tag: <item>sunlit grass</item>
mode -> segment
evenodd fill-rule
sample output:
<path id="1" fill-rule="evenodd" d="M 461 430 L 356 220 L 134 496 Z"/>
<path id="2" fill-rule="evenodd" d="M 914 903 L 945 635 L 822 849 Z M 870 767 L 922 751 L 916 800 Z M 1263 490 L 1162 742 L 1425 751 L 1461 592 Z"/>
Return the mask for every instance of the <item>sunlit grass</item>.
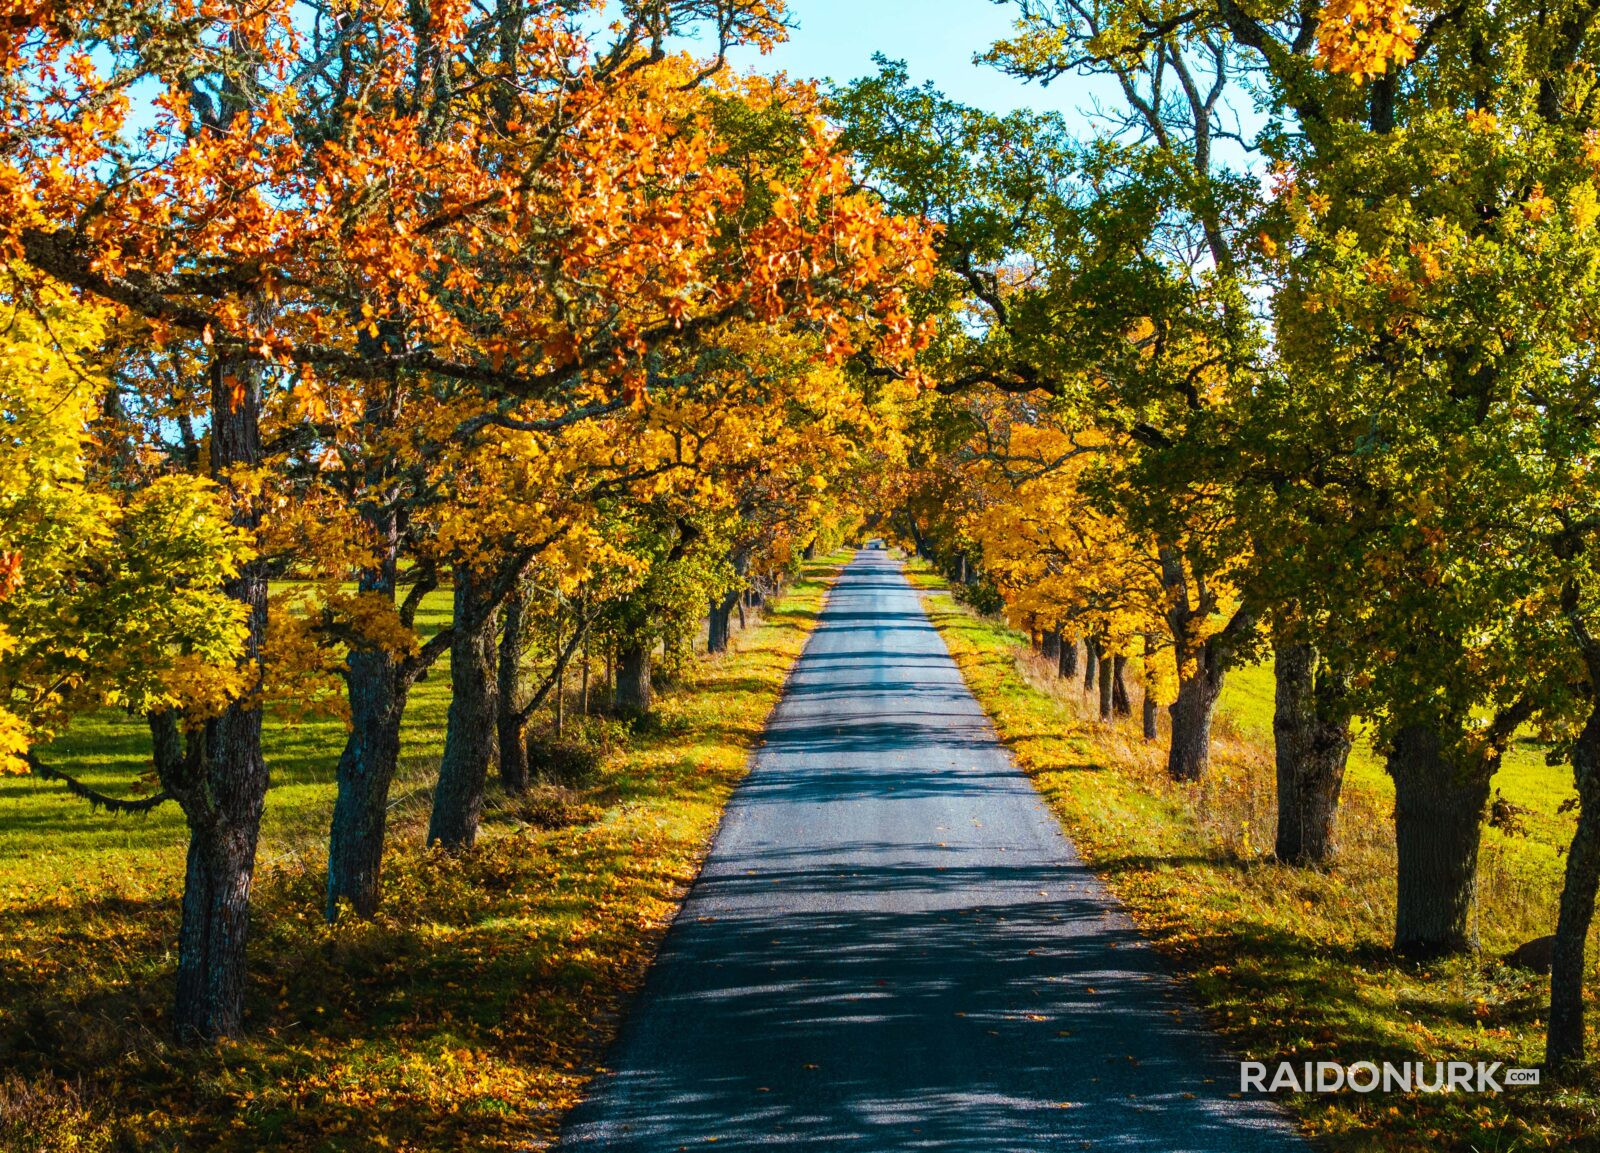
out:
<path id="1" fill-rule="evenodd" d="M 0 900 L 20 900 L 74 886 L 85 876 L 105 876 L 92 887 L 100 891 L 120 877 L 141 892 L 156 878 L 169 879 L 181 873 L 187 840 L 183 816 L 172 803 L 133 819 L 93 810 L 58 784 L 29 777 L 0 777 Z M 296 723 L 268 722 L 262 743 L 272 782 L 264 815 L 263 852 L 269 860 L 274 852 L 325 831 L 330 817 L 336 765 L 346 738 L 345 724 L 337 718 L 320 717 Z M 114 796 L 131 796 L 138 778 L 151 769 L 150 737 L 143 722 L 118 711 L 106 710 L 76 720 L 68 733 L 39 754 L 51 764 Z M 399 799 L 429 785 L 442 749 L 449 694 L 449 659 L 447 653 L 411 693 L 394 796 Z M 418 629 L 426 639 L 450 623 L 451 597 L 447 591 L 430 594 L 418 612 Z"/>

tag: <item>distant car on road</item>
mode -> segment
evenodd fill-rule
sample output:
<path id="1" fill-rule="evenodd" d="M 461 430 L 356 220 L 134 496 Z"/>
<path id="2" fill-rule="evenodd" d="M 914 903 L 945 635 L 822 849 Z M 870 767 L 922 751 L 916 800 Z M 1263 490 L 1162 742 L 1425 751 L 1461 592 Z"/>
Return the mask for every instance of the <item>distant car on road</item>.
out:
<path id="1" fill-rule="evenodd" d="M 885 541 L 881 538 L 872 538 L 867 541 L 865 547 L 870 550 L 885 550 L 886 546 Z"/>

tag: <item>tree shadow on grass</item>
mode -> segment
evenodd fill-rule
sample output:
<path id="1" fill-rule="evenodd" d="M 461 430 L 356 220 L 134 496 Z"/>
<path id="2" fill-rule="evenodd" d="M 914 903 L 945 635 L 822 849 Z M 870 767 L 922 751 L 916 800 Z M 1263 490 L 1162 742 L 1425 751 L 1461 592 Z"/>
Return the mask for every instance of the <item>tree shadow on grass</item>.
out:
<path id="1" fill-rule="evenodd" d="M 220 1050 L 176 1048 L 168 1039 L 176 901 L 97 900 L 66 910 L 12 909 L 0 916 L 7 941 L 65 942 L 75 967 L 7 964 L 0 974 L 0 1067 L 32 1081 L 78 1085 L 90 1112 L 111 1117 L 125 1147 L 185 1150 L 368 1149 L 377 1135 L 423 1148 L 519 1149 L 555 1122 L 539 1102 L 560 1098 L 551 1083 L 578 1079 L 568 1068 L 596 1046 L 594 1008 L 612 1012 L 655 937 L 638 931 L 658 886 L 650 870 L 629 871 L 634 849 L 589 829 L 497 838 L 487 849 L 453 861 L 398 843 L 386 862 L 386 903 L 377 921 L 324 928 L 316 914 L 321 878 L 310 871 L 265 872 L 256 894 L 245 1038 Z M 88 918 L 97 923 L 97 941 L 72 942 L 69 925 Z M 620 903 L 634 914 L 596 919 L 595 908 Z M 396 840 L 411 841 L 420 830 L 402 829 Z"/>

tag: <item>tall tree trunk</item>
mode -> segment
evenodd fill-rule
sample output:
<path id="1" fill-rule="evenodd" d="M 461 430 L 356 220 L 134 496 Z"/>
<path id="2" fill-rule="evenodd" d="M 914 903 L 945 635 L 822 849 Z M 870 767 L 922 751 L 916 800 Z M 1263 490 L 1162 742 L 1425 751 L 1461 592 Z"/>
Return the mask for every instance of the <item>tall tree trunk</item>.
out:
<path id="1" fill-rule="evenodd" d="M 254 819 L 247 813 L 189 821 L 190 837 L 182 903 L 174 1023 L 177 1038 L 185 1042 L 204 1042 L 237 1035 L 242 1027 L 250 896 L 259 830 L 259 809 Z"/>
<path id="2" fill-rule="evenodd" d="M 1114 696 L 1113 685 L 1114 662 L 1111 657 L 1101 653 L 1098 665 L 1098 714 L 1102 723 L 1111 723 L 1114 715 L 1113 700 Z"/>
<path id="3" fill-rule="evenodd" d="M 1088 693 L 1094 690 L 1098 682 L 1099 652 L 1097 642 L 1092 639 L 1085 639 L 1085 663 L 1084 692 Z"/>
<path id="4" fill-rule="evenodd" d="M 621 715 L 637 717 L 647 715 L 653 706 L 652 673 L 652 644 L 629 636 L 622 644 L 619 654 L 617 671 L 616 708 Z"/>
<path id="5" fill-rule="evenodd" d="M 1399 729 L 1386 762 L 1395 784 L 1395 823 L 1397 847 L 1397 905 L 1394 949 L 1404 955 L 1425 956 L 1471 951 L 1478 945 L 1470 921 L 1476 894 L 1476 871 L 1481 829 L 1498 757 L 1470 766 L 1459 765 L 1445 753 L 1446 743 L 1438 729 L 1415 723 Z"/>
<path id="6" fill-rule="evenodd" d="M 325 913 L 330 922 L 339 916 L 340 901 L 347 901 L 357 916 L 370 919 L 377 911 L 380 867 L 385 841 L 389 791 L 398 765 L 401 727 L 411 681 L 392 654 L 378 650 L 354 650 L 348 657 L 347 678 L 351 728 L 337 767 L 337 792 L 330 831 L 328 879 Z"/>
<path id="7" fill-rule="evenodd" d="M 1078 660 L 1078 645 L 1075 639 L 1063 636 L 1061 642 L 1057 668 L 1058 676 L 1063 679 L 1070 679 L 1076 677 Z"/>
<path id="8" fill-rule="evenodd" d="M 1146 741 L 1154 741 L 1158 739 L 1158 706 L 1151 688 L 1153 678 L 1153 659 L 1157 651 L 1153 638 L 1147 633 L 1144 640 L 1144 672 L 1142 686 L 1142 735 Z"/>
<path id="9" fill-rule="evenodd" d="M 1204 775 L 1209 763 L 1210 737 L 1215 708 L 1223 683 L 1223 669 L 1211 645 L 1206 643 L 1195 657 L 1196 667 L 1188 677 L 1180 674 L 1177 698 L 1169 708 L 1171 735 L 1167 768 L 1170 777 L 1177 781 L 1197 781 Z"/>
<path id="10" fill-rule="evenodd" d="M 556 634 L 557 664 L 555 671 L 554 701 L 553 714 L 555 735 L 558 739 L 564 735 L 565 707 L 565 679 L 567 663 L 562 654 L 561 630 L 558 623 Z"/>
<path id="11" fill-rule="evenodd" d="M 1275 655 L 1275 702 L 1274 727 L 1278 809 L 1275 855 L 1281 862 L 1297 865 L 1322 865 L 1331 860 L 1340 793 L 1352 739 L 1344 678 L 1328 669 L 1309 642 L 1280 644 Z"/>
<path id="12" fill-rule="evenodd" d="M 411 685 L 424 668 L 377 645 L 355 645 L 347 658 L 346 678 L 350 729 L 336 769 L 337 790 L 329 837 L 329 861 L 325 914 L 330 922 L 338 917 L 342 901 L 363 919 L 375 916 L 378 903 L 380 867 L 385 844 L 389 791 L 398 766 L 401 727 Z M 358 574 L 358 592 L 395 602 L 402 535 L 398 508 L 401 497 L 394 478 L 395 461 L 375 443 L 370 443 L 359 512 L 378 553 L 373 564 Z M 369 388 L 362 417 L 367 436 L 375 441 L 399 422 L 403 392 L 399 387 Z M 359 346 L 364 352 L 378 353 L 382 339 L 363 333 Z"/>
<path id="13" fill-rule="evenodd" d="M 591 677 L 589 632 L 586 628 L 582 649 L 581 660 L 580 698 L 582 716 L 586 718 L 590 715 L 590 681 Z"/>
<path id="14" fill-rule="evenodd" d="M 453 851 L 472 848 L 480 823 L 489 766 L 494 758 L 498 692 L 495 674 L 495 612 L 490 606 L 492 578 L 462 564 L 455 572 L 453 641 L 451 647 L 451 695 L 443 754 L 427 840 Z"/>
<path id="15" fill-rule="evenodd" d="M 1170 601 L 1166 616 L 1174 646 L 1178 675 L 1178 693 L 1169 710 L 1171 733 L 1167 768 L 1169 777 L 1177 781 L 1195 781 L 1204 776 L 1209 763 L 1211 729 L 1216 703 L 1222 690 L 1226 669 L 1238 647 L 1255 633 L 1256 610 L 1252 604 L 1241 603 L 1221 630 L 1210 633 L 1205 624 L 1219 608 L 1203 574 L 1193 570 L 1180 551 L 1169 547 L 1159 549 L 1163 583 Z"/>
<path id="16" fill-rule="evenodd" d="M 517 795 L 526 791 L 529 782 L 526 726 L 520 714 L 522 691 L 521 666 L 524 648 L 523 640 L 524 595 L 520 588 L 508 596 L 501 613 L 501 639 L 498 658 L 497 681 L 497 737 L 499 772 L 502 786 L 509 795 Z"/>
<path id="17" fill-rule="evenodd" d="M 1585 1053 L 1585 1027 L 1583 994 L 1586 942 L 1594 911 L 1597 885 L 1600 881 L 1600 703 L 1596 703 L 1573 749 L 1572 760 L 1580 807 L 1577 827 L 1568 853 L 1552 958 L 1550 1008 L 1545 1061 L 1555 1073 L 1563 1073 L 1580 1064 Z"/>
<path id="18" fill-rule="evenodd" d="M 731 623 L 732 615 L 740 596 L 740 590 L 735 589 L 728 592 L 719 600 L 710 600 L 708 630 L 708 652 L 715 654 L 725 653 L 729 648 L 731 637 Z"/>
<path id="19" fill-rule="evenodd" d="M 908 511 L 906 515 L 916 554 L 920 559 L 930 559 L 930 551 L 925 538 L 921 532 L 914 515 Z"/>
<path id="20" fill-rule="evenodd" d="M 337 790 L 329 837 L 329 860 L 325 914 L 330 922 L 339 916 L 341 902 L 347 902 L 358 917 L 371 918 L 377 911 L 381 860 L 385 846 L 389 791 L 399 763 L 401 724 L 416 672 L 392 652 L 373 646 L 352 648 L 347 660 L 346 678 L 350 729 L 336 769 Z M 385 492 L 382 472 L 376 470 L 370 479 L 378 494 L 362 505 L 363 520 L 381 546 L 376 565 L 359 573 L 358 592 L 393 600 L 396 592 L 400 535 L 398 518 Z M 390 414 L 369 405 L 369 424 L 380 428 Z"/>
<path id="21" fill-rule="evenodd" d="M 228 596 L 245 606 L 247 683 L 244 695 L 204 725 L 204 746 L 192 788 L 179 795 L 190 833 L 180 928 L 174 1026 L 179 1039 L 195 1043 L 237 1035 L 242 1027 L 250 896 L 261 820 L 269 778 L 261 747 L 262 719 L 259 691 L 262 649 L 267 621 L 267 576 L 263 562 L 251 561 L 224 587 Z M 252 496 L 234 489 L 231 469 L 260 466 L 261 373 L 258 366 L 217 362 L 211 370 L 211 473 L 234 497 L 233 523 L 253 534 L 260 528 L 259 506 Z"/>
<path id="22" fill-rule="evenodd" d="M 1059 665 L 1062 642 L 1062 638 L 1060 633 L 1054 630 L 1043 632 L 1041 646 L 1041 655 L 1047 661 Z"/>
<path id="23" fill-rule="evenodd" d="M 1112 711 L 1116 717 L 1127 717 L 1132 715 L 1131 701 L 1126 682 L 1126 657 L 1119 654 L 1112 658 Z"/>

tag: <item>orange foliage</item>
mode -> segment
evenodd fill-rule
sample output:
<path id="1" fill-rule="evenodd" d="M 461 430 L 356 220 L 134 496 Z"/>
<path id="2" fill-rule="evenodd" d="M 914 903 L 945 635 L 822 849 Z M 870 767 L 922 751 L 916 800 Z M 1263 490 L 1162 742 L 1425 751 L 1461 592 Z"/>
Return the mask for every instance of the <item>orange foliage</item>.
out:
<path id="1" fill-rule="evenodd" d="M 95 22 L 95 4 L 9 4 L 0 65 L 13 80 L 0 95 L 0 252 L 130 308 L 158 326 L 201 335 L 217 351 L 299 367 L 311 411 L 338 411 L 325 375 L 364 380 L 411 368 L 537 400 L 566 388 L 574 374 L 637 399 L 640 357 L 653 345 L 731 320 L 794 316 L 830 335 L 828 352 L 839 358 L 856 348 L 864 319 L 874 340 L 904 348 L 913 338 L 899 298 L 882 285 L 926 270 L 926 248 L 913 224 L 891 218 L 856 191 L 810 91 L 772 80 L 722 85 L 726 95 L 781 104 L 799 117 L 804 137 L 793 176 L 773 188 L 746 189 L 736 168 L 715 163 L 724 149 L 698 63 L 683 57 L 622 67 L 591 58 L 589 45 L 554 16 L 536 21 L 515 59 L 494 59 L 512 83 L 457 87 L 460 60 L 477 58 L 461 2 L 436 3 L 421 34 L 397 0 L 338 11 L 344 53 L 364 62 L 342 104 L 322 88 L 323 64 L 287 0 L 183 2 L 146 5 L 147 21 L 112 24 L 106 47 L 91 54 L 84 28 Z M 154 81 L 161 91 L 137 110 L 129 92 Z M 198 95 L 191 70 L 214 73 Z M 755 31 L 776 7 L 757 4 Z M 772 203 L 756 212 L 751 192 Z"/>

